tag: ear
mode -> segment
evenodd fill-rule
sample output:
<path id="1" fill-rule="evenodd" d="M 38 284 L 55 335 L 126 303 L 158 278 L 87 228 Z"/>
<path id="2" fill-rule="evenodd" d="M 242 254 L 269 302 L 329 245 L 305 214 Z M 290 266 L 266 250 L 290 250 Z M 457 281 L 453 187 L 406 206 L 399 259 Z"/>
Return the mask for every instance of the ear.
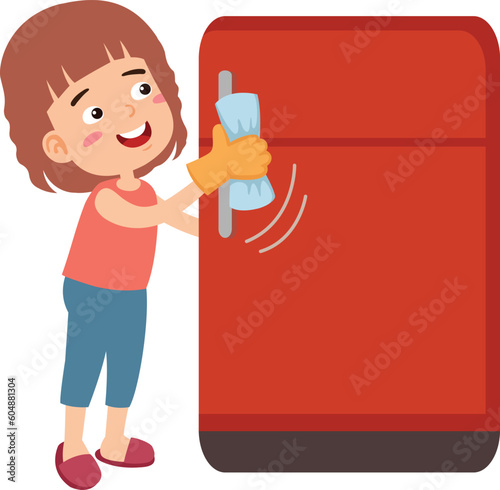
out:
<path id="1" fill-rule="evenodd" d="M 57 163 L 67 163 L 71 161 L 68 149 L 63 139 L 54 131 L 50 131 L 44 136 L 42 144 L 45 154 L 53 161 Z"/>

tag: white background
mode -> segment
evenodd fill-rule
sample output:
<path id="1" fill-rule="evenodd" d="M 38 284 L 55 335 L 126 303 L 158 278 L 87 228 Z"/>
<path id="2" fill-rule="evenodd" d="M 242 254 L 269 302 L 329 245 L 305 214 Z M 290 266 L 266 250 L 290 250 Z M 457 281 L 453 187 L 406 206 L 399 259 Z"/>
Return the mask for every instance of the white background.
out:
<path id="1" fill-rule="evenodd" d="M 321 489 L 348 488 L 419 490 L 437 488 L 462 489 L 470 488 L 497 489 L 500 483 L 500 456 L 482 473 L 434 475 L 405 473 L 389 474 L 351 474 L 305 473 L 273 474 L 266 479 L 248 474 L 217 472 L 204 460 L 198 440 L 198 254 L 197 239 L 162 225 L 159 231 L 155 266 L 148 290 L 148 322 L 145 351 L 139 384 L 129 418 L 129 435 L 145 438 L 155 447 L 157 462 L 149 468 L 127 469 L 101 466 L 104 472 L 99 488 L 172 488 L 243 489 L 247 488 L 300 489 L 306 486 Z M 14 144 L 9 139 L 7 121 L 0 116 L 0 299 L 2 385 L 10 374 L 17 375 L 19 388 L 19 445 L 18 488 L 68 488 L 59 479 L 54 467 L 54 451 L 63 438 L 64 409 L 59 400 L 63 364 L 66 312 L 62 298 L 62 271 L 77 221 L 86 196 L 59 192 L 56 196 L 38 190 L 29 182 L 26 170 L 16 161 Z M 249 0 L 187 1 L 131 0 L 119 2 L 135 12 L 149 24 L 165 47 L 168 60 L 175 72 L 183 107 L 182 113 L 189 135 L 182 157 L 158 168 L 146 177 L 160 196 L 168 197 L 190 181 L 183 165 L 197 157 L 198 120 L 198 49 L 203 32 L 213 19 L 222 15 L 377 15 L 397 5 L 396 15 L 474 15 L 486 19 L 496 32 L 500 33 L 500 10 L 498 2 L 490 0 L 459 1 L 455 0 L 384 0 L 337 2 L 331 1 Z M 0 46 L 2 53 L 13 32 L 33 14 L 54 3 L 47 0 L 24 0 L 5 4 L 0 19 Z M 91 453 L 99 447 L 105 429 L 104 370 L 86 418 L 85 442 Z M 5 469 L 7 440 L 2 438 L 1 467 Z M 2 468 L 2 486 L 7 476 Z"/>

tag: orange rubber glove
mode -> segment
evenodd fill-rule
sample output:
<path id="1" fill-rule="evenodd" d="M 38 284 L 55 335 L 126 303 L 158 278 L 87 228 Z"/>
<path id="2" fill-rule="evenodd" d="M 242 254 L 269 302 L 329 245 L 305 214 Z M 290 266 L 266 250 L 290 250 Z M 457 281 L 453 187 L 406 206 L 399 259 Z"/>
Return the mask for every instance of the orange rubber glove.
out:
<path id="1" fill-rule="evenodd" d="M 267 143 L 254 134 L 242 137 L 230 142 L 228 137 L 222 125 L 218 124 L 213 129 L 213 147 L 209 154 L 187 165 L 188 172 L 195 183 L 204 193 L 208 195 L 229 179 L 253 180 L 263 177 L 267 172 L 267 167 L 271 161 L 271 156 L 267 149 Z"/>

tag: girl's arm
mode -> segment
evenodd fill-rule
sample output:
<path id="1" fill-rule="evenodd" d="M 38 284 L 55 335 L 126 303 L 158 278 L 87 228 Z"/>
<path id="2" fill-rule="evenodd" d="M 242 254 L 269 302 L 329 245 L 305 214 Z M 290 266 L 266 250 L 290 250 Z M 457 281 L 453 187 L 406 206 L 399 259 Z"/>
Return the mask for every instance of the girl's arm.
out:
<path id="1" fill-rule="evenodd" d="M 132 228 L 142 228 L 155 226 L 164 222 L 167 212 L 164 202 L 149 206 L 138 206 L 130 203 L 123 198 L 111 189 L 105 188 L 99 191 L 96 197 L 95 202 L 96 209 L 102 217 L 115 224 L 120 226 Z"/>
<path id="2" fill-rule="evenodd" d="M 166 200 L 164 200 L 157 196 L 158 204 L 164 206 L 167 210 L 167 216 L 164 222 L 177 229 L 195 236 L 199 236 L 198 228 L 199 224 L 199 219 L 184 212 L 184 210 L 196 201 L 203 193 L 193 182 L 173 196 Z"/>
<path id="3" fill-rule="evenodd" d="M 109 221 L 120 226 L 132 228 L 144 228 L 166 223 L 182 231 L 198 236 L 198 219 L 182 212 L 201 196 L 203 192 L 193 183 L 192 183 L 167 200 L 163 200 L 157 196 L 157 204 L 150 206 L 138 206 L 128 202 L 111 189 L 107 188 L 100 190 L 96 197 L 95 205 L 99 214 Z"/>

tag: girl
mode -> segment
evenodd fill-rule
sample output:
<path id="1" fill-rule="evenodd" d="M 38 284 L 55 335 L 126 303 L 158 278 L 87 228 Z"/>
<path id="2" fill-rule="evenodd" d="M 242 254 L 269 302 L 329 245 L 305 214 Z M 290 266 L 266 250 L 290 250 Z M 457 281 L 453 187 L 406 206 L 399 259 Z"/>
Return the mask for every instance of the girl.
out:
<path id="1" fill-rule="evenodd" d="M 175 159 L 185 146 L 187 133 L 181 117 L 181 105 L 173 72 L 167 63 L 162 46 L 150 28 L 132 12 L 116 4 L 100 1 L 88 0 L 59 5 L 40 12 L 21 26 L 11 39 L 2 60 L 0 74 L 5 94 L 5 114 L 10 124 L 10 135 L 17 148 L 17 159 L 27 168 L 32 184 L 46 191 L 54 192 L 53 187 L 72 192 L 90 192 L 79 221 L 64 271 L 64 299 L 68 312 L 68 330 L 61 399 L 66 408 L 65 436 L 56 453 L 56 464 L 59 475 L 70 486 L 81 489 L 93 487 L 100 480 L 100 470 L 83 442 L 84 419 L 105 357 L 107 364 L 106 404 L 108 408 L 106 433 L 96 457 L 103 462 L 118 466 L 135 467 L 151 465 L 155 457 L 152 447 L 144 441 L 124 437 L 126 415 L 135 391 L 142 357 L 146 319 L 146 289 L 154 259 L 157 224 L 166 223 L 197 237 L 199 221 L 183 211 L 203 194 L 209 194 L 230 178 L 253 179 L 264 176 L 271 159 L 265 142 L 253 135 L 230 143 L 220 124 L 213 129 L 213 149 L 209 154 L 186 165 L 194 182 L 166 201 L 158 197 L 151 186 L 140 178 L 162 163 L 175 151 Z"/>

